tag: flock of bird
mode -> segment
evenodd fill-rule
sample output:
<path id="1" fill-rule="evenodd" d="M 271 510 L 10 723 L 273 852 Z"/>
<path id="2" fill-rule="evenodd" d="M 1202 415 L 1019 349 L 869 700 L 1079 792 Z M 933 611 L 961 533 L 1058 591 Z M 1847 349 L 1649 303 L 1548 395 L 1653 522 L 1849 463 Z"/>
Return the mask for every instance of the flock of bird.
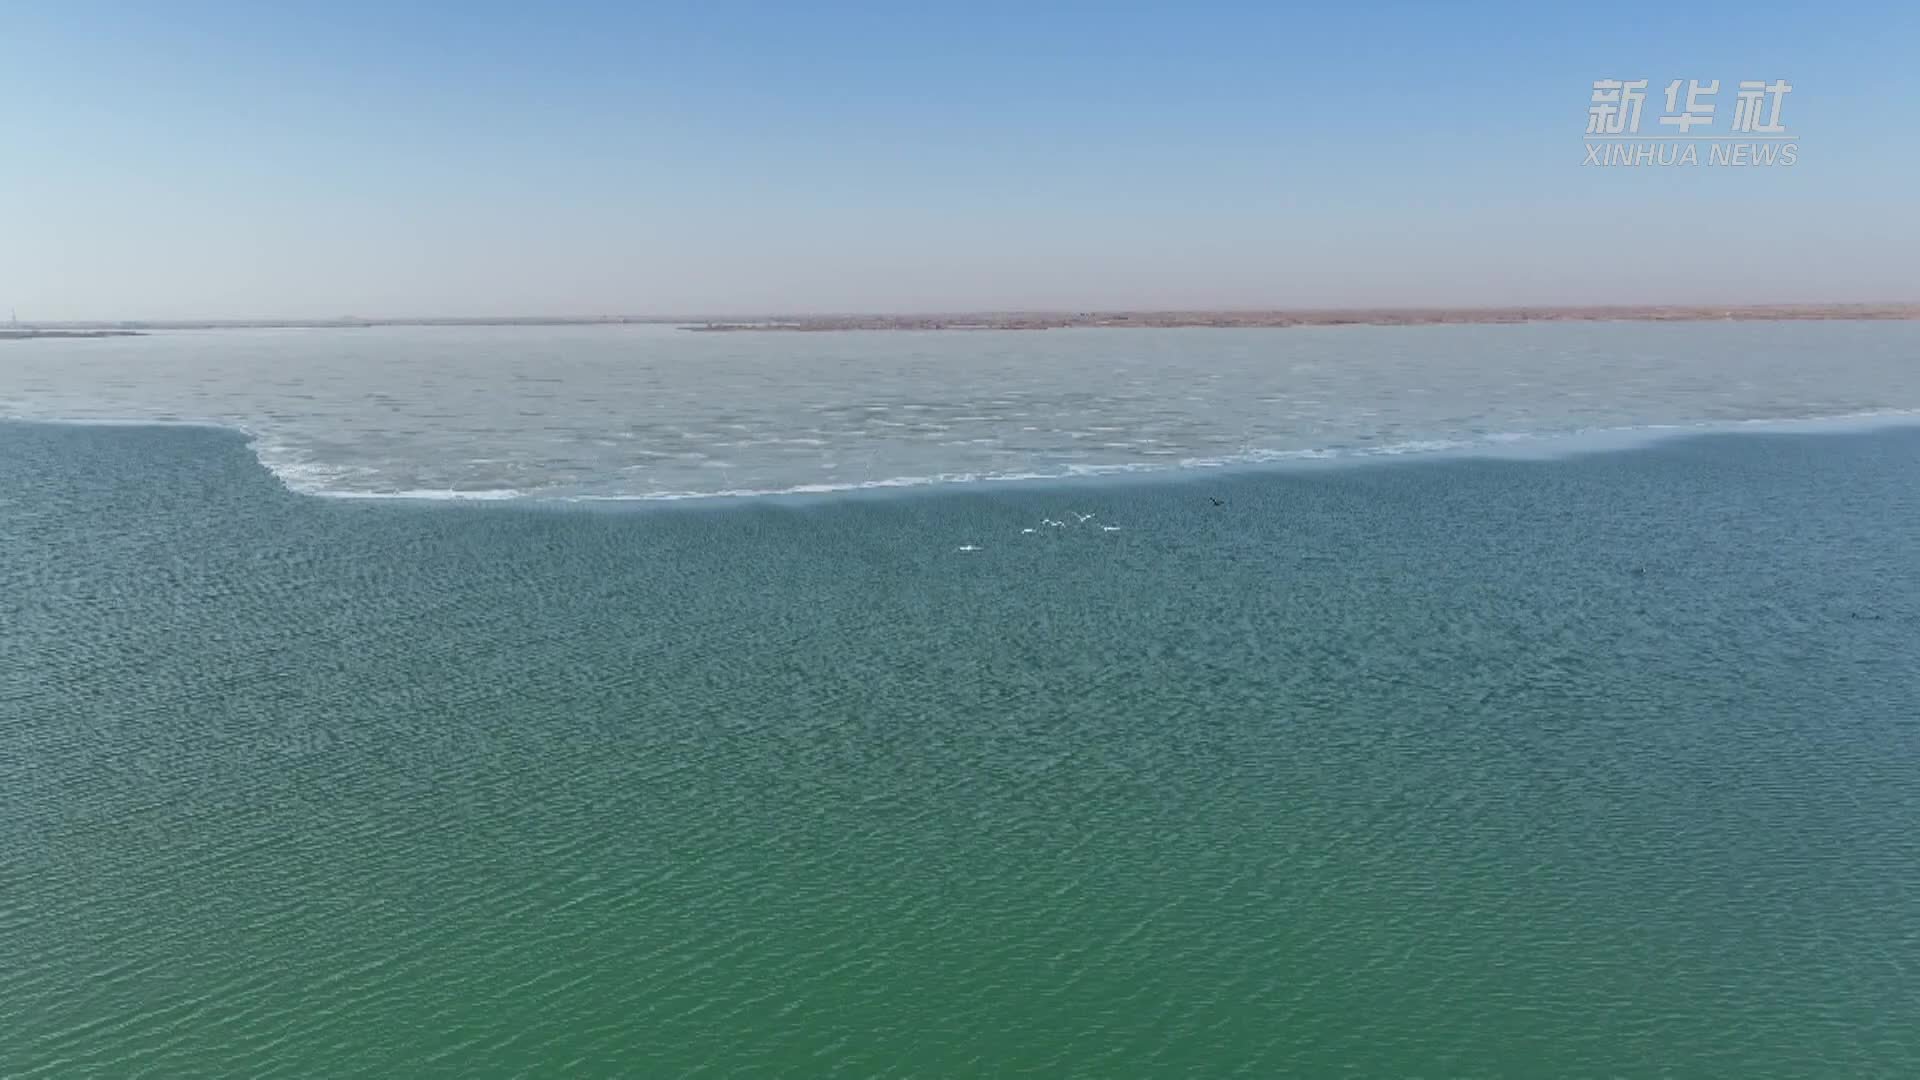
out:
<path id="1" fill-rule="evenodd" d="M 1050 517 L 1042 518 L 1038 527 L 1023 527 L 1019 532 L 1024 535 L 1037 534 L 1041 528 L 1068 528 L 1077 525 L 1087 525 L 1093 522 L 1096 514 L 1073 512 L 1069 515 L 1077 520 L 1071 523 Z M 958 551 L 965 553 L 973 553 L 985 550 L 984 546 L 973 544 L 965 544 L 958 547 Z M 1122 531 L 1122 526 L 1102 523 L 1097 526 L 1103 532 L 1115 532 Z"/>

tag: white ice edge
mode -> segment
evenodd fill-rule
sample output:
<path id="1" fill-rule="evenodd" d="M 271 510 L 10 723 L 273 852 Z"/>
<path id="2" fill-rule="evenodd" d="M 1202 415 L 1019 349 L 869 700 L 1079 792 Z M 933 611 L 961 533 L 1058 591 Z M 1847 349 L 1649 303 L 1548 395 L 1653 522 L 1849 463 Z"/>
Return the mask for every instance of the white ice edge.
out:
<path id="1" fill-rule="evenodd" d="M 242 423 L 220 420 L 116 418 L 53 418 L 3 413 L 0 420 L 92 426 L 172 426 L 231 430 L 243 435 L 256 458 L 289 492 L 328 499 L 451 502 L 496 502 L 633 503 L 835 495 L 877 490 L 1048 481 L 1217 469 L 1238 469 L 1277 464 L 1349 463 L 1423 456 L 1441 456 L 1542 460 L 1641 447 L 1672 437 L 1730 432 L 1801 433 L 1860 431 L 1920 422 L 1920 408 L 1891 408 L 1792 418 L 1717 419 L 1537 432 L 1492 432 L 1461 438 L 1418 439 L 1374 446 L 1261 450 L 1214 457 L 1186 457 L 1174 461 L 1066 465 L 1055 471 L 991 473 L 969 472 L 894 477 L 845 483 L 821 482 L 778 488 L 738 488 L 599 494 L 503 488 L 358 489 L 341 484 L 347 477 L 369 475 L 367 467 L 335 465 L 295 458 L 295 451 Z"/>

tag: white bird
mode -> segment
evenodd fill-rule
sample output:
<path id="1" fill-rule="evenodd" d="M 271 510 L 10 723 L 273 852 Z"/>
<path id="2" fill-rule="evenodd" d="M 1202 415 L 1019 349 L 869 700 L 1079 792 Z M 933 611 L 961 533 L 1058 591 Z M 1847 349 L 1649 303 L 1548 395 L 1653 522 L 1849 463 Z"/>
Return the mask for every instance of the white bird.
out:
<path id="1" fill-rule="evenodd" d="M 1035 534 L 1037 530 L 1031 527 L 1021 529 L 1021 534 Z"/>
<path id="2" fill-rule="evenodd" d="M 970 544 L 962 545 L 957 550 L 961 552 L 975 552 L 983 550 L 981 547 Z"/>
<path id="3" fill-rule="evenodd" d="M 1051 527 L 1064 527 L 1064 522 L 1049 518 L 1045 518 L 1042 522 L 1043 525 Z"/>
<path id="4" fill-rule="evenodd" d="M 1115 525 L 1102 525 L 1102 531 L 1107 532 L 1120 531 L 1122 527 Z"/>
<path id="5" fill-rule="evenodd" d="M 1078 519 L 1078 522 L 1083 524 L 1095 517 L 1097 515 L 1091 513 L 1085 514 L 1074 512 L 1074 516 Z"/>

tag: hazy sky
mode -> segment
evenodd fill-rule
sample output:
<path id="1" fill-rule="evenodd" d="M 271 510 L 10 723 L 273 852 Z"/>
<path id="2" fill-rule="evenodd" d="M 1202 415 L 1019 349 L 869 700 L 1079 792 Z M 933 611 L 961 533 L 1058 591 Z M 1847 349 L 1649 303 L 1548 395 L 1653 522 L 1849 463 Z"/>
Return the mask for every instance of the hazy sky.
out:
<path id="1" fill-rule="evenodd" d="M 31 319 L 960 310 L 1030 308 L 1920 300 L 1920 4 L 1387 5 L 955 3 L 946 5 L 278 4 L 97 6 L 49 1 L 0 5 L 0 305 Z M 1794 168 L 1583 168 L 1582 140 L 1593 79 L 1650 78 L 1642 132 L 1655 131 L 1670 79 L 1719 79 L 1718 130 L 1725 131 L 1739 79 L 1789 80 L 1782 120 L 1800 140 Z"/>

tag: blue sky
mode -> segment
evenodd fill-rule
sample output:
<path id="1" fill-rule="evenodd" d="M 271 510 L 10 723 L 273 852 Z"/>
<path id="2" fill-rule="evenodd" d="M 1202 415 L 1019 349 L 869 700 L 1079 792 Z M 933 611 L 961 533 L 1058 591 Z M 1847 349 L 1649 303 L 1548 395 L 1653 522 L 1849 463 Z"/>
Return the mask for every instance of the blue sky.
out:
<path id="1" fill-rule="evenodd" d="M 951 310 L 1037 308 L 1920 300 L 1920 232 L 1913 125 L 1920 111 L 1920 9 L 1912 5 L 1636 4 L 1590 5 L 959 4 L 383 5 L 41 5 L 0 6 L 0 302 L 28 319 Z M 1800 140 L 1794 168 L 1583 169 L 1582 137 L 1592 80 L 1648 77 L 1647 131 L 1669 79 L 1720 79 L 1719 124 L 1726 124 L 1736 80 L 1785 78 L 1794 85 L 1782 118 Z"/>

